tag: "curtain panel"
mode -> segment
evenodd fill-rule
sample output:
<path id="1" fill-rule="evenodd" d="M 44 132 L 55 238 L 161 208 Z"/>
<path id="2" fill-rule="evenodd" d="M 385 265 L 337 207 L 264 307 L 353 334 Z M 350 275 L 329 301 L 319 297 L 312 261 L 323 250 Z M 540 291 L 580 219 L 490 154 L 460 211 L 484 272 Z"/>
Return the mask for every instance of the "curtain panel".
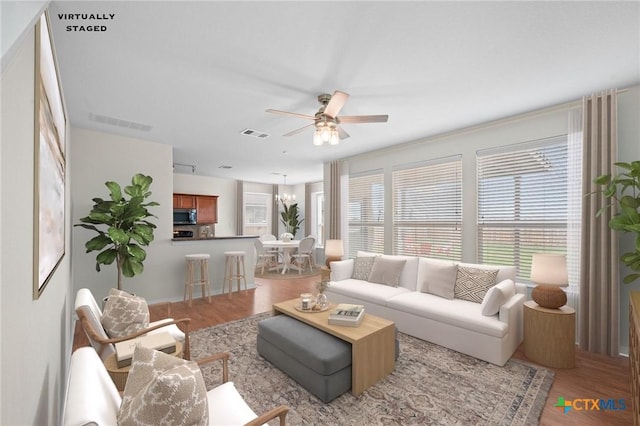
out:
<path id="1" fill-rule="evenodd" d="M 330 175 L 329 177 L 330 193 L 328 219 L 328 232 L 325 236 L 326 239 L 342 239 L 341 234 L 341 208 L 340 210 L 341 202 L 341 177 L 340 164 L 337 160 L 330 163 Z"/>
<path id="2" fill-rule="evenodd" d="M 583 175 L 582 242 L 579 318 L 579 346 L 588 351 L 615 356 L 619 355 L 619 268 L 618 239 L 616 233 L 608 227 L 608 223 L 615 213 L 615 206 L 605 210 L 601 216 L 596 219 L 596 212 L 609 203 L 600 190 L 603 189 L 592 182 L 600 175 L 615 173 L 614 164 L 617 160 L 617 93 L 615 89 L 583 98 Z"/>

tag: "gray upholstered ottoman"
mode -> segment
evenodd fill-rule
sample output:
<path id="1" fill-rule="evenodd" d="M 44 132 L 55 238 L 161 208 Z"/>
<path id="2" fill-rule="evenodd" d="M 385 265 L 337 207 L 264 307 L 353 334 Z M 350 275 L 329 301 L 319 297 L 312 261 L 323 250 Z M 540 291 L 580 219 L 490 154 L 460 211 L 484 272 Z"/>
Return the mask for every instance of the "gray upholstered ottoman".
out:
<path id="1" fill-rule="evenodd" d="M 277 315 L 262 321 L 258 323 L 257 346 L 258 353 L 292 378 L 311 393 L 324 402 L 328 402 L 345 392 L 351 389 L 351 345 L 337 338 L 286 315 Z"/>

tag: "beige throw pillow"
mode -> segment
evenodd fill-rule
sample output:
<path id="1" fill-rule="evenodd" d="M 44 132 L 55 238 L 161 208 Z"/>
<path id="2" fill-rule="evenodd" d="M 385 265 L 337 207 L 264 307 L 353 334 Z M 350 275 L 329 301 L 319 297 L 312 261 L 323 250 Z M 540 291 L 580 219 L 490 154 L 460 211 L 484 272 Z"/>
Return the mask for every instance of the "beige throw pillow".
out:
<path id="1" fill-rule="evenodd" d="M 489 270 L 458 266 L 456 281 L 454 291 L 454 297 L 460 299 L 482 304 L 482 302 L 488 290 L 495 285 L 498 270 Z"/>
<path id="2" fill-rule="evenodd" d="M 354 267 L 353 271 L 352 278 L 355 279 L 366 281 L 368 280 L 372 267 L 376 257 L 372 256 L 368 256 L 364 257 L 356 257 L 354 263 Z"/>
<path id="3" fill-rule="evenodd" d="M 421 291 L 426 293 L 430 293 L 447 299 L 454 299 L 454 290 L 456 282 L 457 272 L 457 266 L 453 263 L 441 261 L 434 261 L 428 260 L 425 266 L 424 273 L 425 279 L 423 283 Z"/>
<path id="4" fill-rule="evenodd" d="M 124 337 L 148 327 L 150 318 L 148 307 L 145 299 L 116 289 L 111 289 L 101 319 L 102 324 L 107 333 L 111 338 Z"/>
<path id="5" fill-rule="evenodd" d="M 403 270 L 406 263 L 406 259 L 392 259 L 384 257 L 375 257 L 371 271 L 368 278 L 369 282 L 382 284 L 397 287 Z"/>
<path id="6" fill-rule="evenodd" d="M 207 393 L 203 377 L 197 364 L 192 361 L 186 361 L 158 351 L 138 346 L 134 352 L 131 369 L 129 373 L 117 419 L 119 426 L 138 425 L 208 425 L 208 410 Z"/>

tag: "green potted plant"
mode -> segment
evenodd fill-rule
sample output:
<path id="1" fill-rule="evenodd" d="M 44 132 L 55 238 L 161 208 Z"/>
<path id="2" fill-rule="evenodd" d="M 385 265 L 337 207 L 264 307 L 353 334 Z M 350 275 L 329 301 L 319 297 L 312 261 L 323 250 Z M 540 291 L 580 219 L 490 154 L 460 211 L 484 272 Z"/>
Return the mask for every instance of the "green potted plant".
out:
<path id="1" fill-rule="evenodd" d="M 285 227 L 286 232 L 291 234 L 295 237 L 296 233 L 300 228 L 300 226 L 304 220 L 299 218 L 299 211 L 298 204 L 294 203 L 288 206 L 286 203 L 282 202 L 283 207 L 283 211 L 280 212 L 281 216 L 281 221 Z"/>
<path id="2" fill-rule="evenodd" d="M 593 181 L 597 184 L 605 187 L 603 192 L 606 198 L 610 200 L 608 205 L 600 209 L 596 215 L 598 217 L 615 202 L 617 206 L 617 212 L 608 225 L 612 230 L 635 234 L 635 249 L 621 255 L 621 261 L 634 272 L 624 277 L 623 282 L 628 284 L 640 278 L 640 160 L 629 163 L 624 162 L 614 163 L 618 167 L 624 170 L 620 173 L 613 176 L 609 174 L 598 177 Z"/>
<path id="3" fill-rule="evenodd" d="M 80 219 L 82 223 L 73 225 L 97 232 L 98 235 L 85 242 L 86 252 L 99 251 L 96 257 L 96 271 L 100 272 L 100 265 L 111 265 L 115 260 L 118 274 L 117 288 L 121 290 L 122 276 L 131 277 L 142 273 L 144 269 L 143 262 L 146 258 L 146 252 L 141 246 L 147 246 L 153 241 L 155 225 L 147 220 L 151 217 L 157 217 L 148 211 L 148 207 L 160 205 L 155 202 L 144 202 L 151 194 L 149 188 L 153 180 L 149 175 L 137 174 L 132 177 L 131 185 L 125 187 L 123 192 L 131 198 L 126 198 L 121 189 L 120 185 L 112 181 L 104 182 L 110 193 L 110 199 L 93 198 L 94 205 L 89 215 Z"/>

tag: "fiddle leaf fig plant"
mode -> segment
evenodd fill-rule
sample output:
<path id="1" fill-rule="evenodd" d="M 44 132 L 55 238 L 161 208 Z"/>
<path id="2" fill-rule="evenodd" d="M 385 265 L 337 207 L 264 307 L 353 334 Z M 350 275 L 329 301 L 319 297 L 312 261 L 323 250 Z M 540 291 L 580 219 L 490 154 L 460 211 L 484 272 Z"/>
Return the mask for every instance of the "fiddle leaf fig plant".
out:
<path id="1" fill-rule="evenodd" d="M 622 162 L 614 164 L 624 170 L 615 176 L 610 174 L 599 176 L 593 182 L 604 187 L 603 194 L 610 200 L 608 205 L 601 208 L 596 214 L 597 218 L 607 209 L 615 203 L 617 207 L 617 212 L 609 222 L 608 225 L 612 230 L 635 234 L 635 249 L 627 253 L 622 254 L 620 260 L 634 272 L 624 277 L 623 282 L 628 284 L 640 278 L 640 161 L 634 161 L 630 163 Z"/>
<path id="2" fill-rule="evenodd" d="M 299 208 L 297 203 L 294 203 L 288 206 L 286 203 L 282 202 L 283 206 L 283 211 L 280 212 L 281 216 L 281 221 L 285 227 L 287 233 L 291 233 L 295 237 L 296 233 L 300 228 L 300 226 L 304 220 L 299 218 Z"/>
<path id="3" fill-rule="evenodd" d="M 121 290 L 122 276 L 131 277 L 141 274 L 144 270 L 143 262 L 146 258 L 146 252 L 141 246 L 147 246 L 153 241 L 156 225 L 147 219 L 156 216 L 149 212 L 148 207 L 160 205 L 156 202 L 146 202 L 147 198 L 152 194 L 149 189 L 153 179 L 149 176 L 137 173 L 132 177 L 131 184 L 124 188 L 124 195 L 119 184 L 112 181 L 104 182 L 110 193 L 109 199 L 93 198 L 94 204 L 88 216 L 81 218 L 80 223 L 73 225 L 97 232 L 97 235 L 85 243 L 86 252 L 98 251 L 96 258 L 96 271 L 100 272 L 100 265 L 110 265 L 115 261 L 118 273 L 117 282 L 117 288 Z M 128 200 L 125 194 L 129 196 Z"/>

